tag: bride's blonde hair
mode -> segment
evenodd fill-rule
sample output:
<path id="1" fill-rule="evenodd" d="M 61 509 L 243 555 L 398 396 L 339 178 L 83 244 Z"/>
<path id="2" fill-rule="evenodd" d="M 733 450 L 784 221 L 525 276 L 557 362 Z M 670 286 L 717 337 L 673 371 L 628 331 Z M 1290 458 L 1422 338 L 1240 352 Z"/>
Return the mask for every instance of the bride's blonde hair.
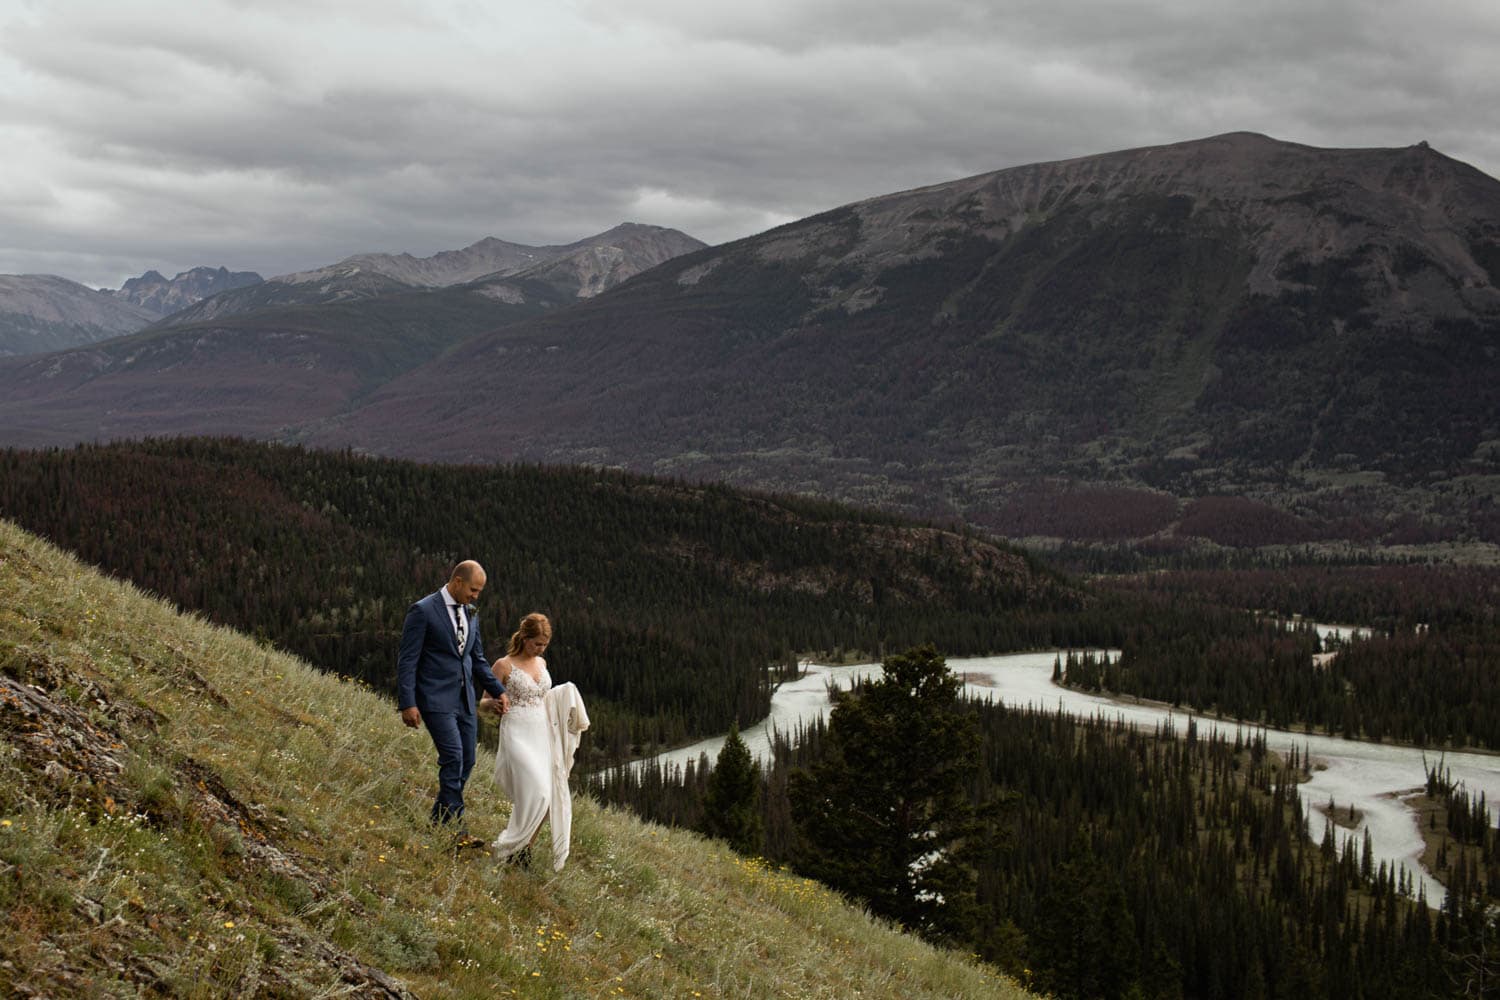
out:
<path id="1" fill-rule="evenodd" d="M 547 617 L 541 613 L 531 613 L 522 618 L 516 632 L 511 636 L 507 655 L 514 656 L 522 652 L 527 641 L 539 638 L 550 640 L 552 633 L 552 627 Z"/>

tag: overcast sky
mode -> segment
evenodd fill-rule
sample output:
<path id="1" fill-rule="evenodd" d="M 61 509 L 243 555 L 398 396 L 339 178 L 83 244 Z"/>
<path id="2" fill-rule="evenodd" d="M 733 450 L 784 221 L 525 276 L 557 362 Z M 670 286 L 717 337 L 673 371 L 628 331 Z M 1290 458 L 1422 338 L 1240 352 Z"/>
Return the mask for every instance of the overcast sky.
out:
<path id="1" fill-rule="evenodd" d="M 294 0 L 0 0 L 0 273 L 52 273 L 106 287 L 153 267 L 167 275 L 201 264 L 280 275 L 369 250 L 427 255 L 493 236 L 524 243 L 568 243 L 626 220 L 675 227 L 714 244 L 861 198 L 1020 164 L 1246 130 L 1319 146 L 1403 146 L 1422 140 L 1495 176 L 1500 171 L 1500 5 L 1496 0 L 1143 0 L 1136 2 L 1041 0 L 529 0 Z"/>

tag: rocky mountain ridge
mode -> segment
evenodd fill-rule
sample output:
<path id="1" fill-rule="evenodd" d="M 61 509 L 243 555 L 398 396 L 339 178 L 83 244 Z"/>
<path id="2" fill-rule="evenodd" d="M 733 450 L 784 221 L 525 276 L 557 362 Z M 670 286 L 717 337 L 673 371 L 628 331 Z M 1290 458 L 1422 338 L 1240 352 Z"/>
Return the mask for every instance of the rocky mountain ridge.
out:
<path id="1" fill-rule="evenodd" d="M 540 284 L 559 294 L 586 299 L 602 293 L 634 276 L 672 259 L 704 248 L 708 244 L 675 230 L 632 223 L 625 223 L 599 236 L 562 248 L 561 252 L 510 274 L 495 272 L 475 283 L 481 290 L 508 284 L 523 290 L 527 284 Z"/>
<path id="2" fill-rule="evenodd" d="M 706 244 L 676 230 L 627 222 L 606 232 L 567 245 L 529 246 L 488 237 L 460 250 L 444 251 L 428 257 L 378 253 L 359 254 L 325 267 L 273 277 L 262 285 L 209 299 L 170 318 L 174 325 L 195 323 L 268 307 L 346 302 L 383 295 L 468 285 L 480 293 L 511 304 L 540 303 L 551 305 L 591 296 L 674 256 L 700 249 Z"/>
<path id="3" fill-rule="evenodd" d="M 488 237 L 462 249 L 419 258 L 406 254 L 365 253 L 325 267 L 263 280 L 258 273 L 199 266 L 168 279 L 153 269 L 124 282 L 120 289 L 98 291 L 61 277 L 45 275 L 0 275 L 0 357 L 43 353 L 90 345 L 155 326 L 188 326 L 259 310 L 350 302 L 468 285 L 472 293 L 506 305 L 545 309 L 592 296 L 673 257 L 703 248 L 704 243 L 674 229 L 626 222 L 610 230 L 566 245 L 533 247 Z"/>
<path id="4" fill-rule="evenodd" d="M 355 255 L 328 266 L 280 276 L 272 279 L 293 284 L 316 284 L 364 272 L 374 273 L 406 285 L 421 287 L 440 287 L 472 281 L 493 273 L 513 273 L 546 258 L 555 248 L 533 247 L 488 237 L 459 250 L 443 251 L 422 259 L 409 254 L 370 253 Z"/>
<path id="5" fill-rule="evenodd" d="M 260 283 L 264 279 L 255 272 L 231 272 L 224 266 L 216 268 L 200 266 L 180 273 L 169 280 L 153 269 L 138 277 L 127 280 L 114 294 L 118 297 L 139 305 L 162 317 L 179 311 L 217 293 Z"/>
<path id="6" fill-rule="evenodd" d="M 1275 295 L 1305 286 L 1285 273 L 1290 257 L 1313 267 L 1370 246 L 1380 251 L 1381 274 L 1391 278 L 1402 268 L 1395 260 L 1403 247 L 1424 244 L 1437 268 L 1456 278 L 1458 303 L 1439 306 L 1442 312 L 1468 308 L 1488 313 L 1500 311 L 1500 278 L 1491 248 L 1500 231 L 1493 201 L 1493 180 L 1430 149 L 1424 142 L 1399 150 L 1324 149 L 1277 141 L 1254 133 L 1232 133 L 1211 139 L 1027 166 L 873 199 L 856 206 L 864 242 L 854 259 L 872 274 L 921 258 L 954 229 L 955 216 L 965 216 L 973 233 L 998 243 L 1044 218 L 1073 209 L 1102 213 L 1119 200 L 1154 196 L 1192 201 L 1184 207 L 1194 214 L 1254 235 L 1257 255 L 1245 282 L 1249 293 Z M 768 261 L 785 252 L 785 244 L 773 243 L 760 252 Z M 853 296 L 862 303 L 871 289 L 855 287 Z"/>

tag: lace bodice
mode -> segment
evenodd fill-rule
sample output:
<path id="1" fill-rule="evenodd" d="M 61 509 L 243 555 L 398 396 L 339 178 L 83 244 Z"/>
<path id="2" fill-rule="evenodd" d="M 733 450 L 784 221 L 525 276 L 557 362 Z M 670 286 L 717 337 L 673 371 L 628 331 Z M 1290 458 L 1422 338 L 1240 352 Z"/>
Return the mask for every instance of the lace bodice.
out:
<path id="1" fill-rule="evenodd" d="M 510 699 L 511 709 L 541 707 L 545 696 L 552 686 L 550 675 L 543 665 L 540 681 L 535 680 L 524 670 L 518 667 L 512 668 L 505 686 Z"/>

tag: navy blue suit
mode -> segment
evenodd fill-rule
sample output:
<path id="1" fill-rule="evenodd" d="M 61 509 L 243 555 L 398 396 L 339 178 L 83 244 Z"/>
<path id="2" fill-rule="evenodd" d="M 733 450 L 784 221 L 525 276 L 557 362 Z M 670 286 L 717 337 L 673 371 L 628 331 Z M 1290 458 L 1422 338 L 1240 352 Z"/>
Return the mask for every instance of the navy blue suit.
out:
<path id="1" fill-rule="evenodd" d="M 435 823 L 460 818 L 464 812 L 463 789 L 475 762 L 477 732 L 475 687 L 481 687 L 497 698 L 505 689 L 495 677 L 484 653 L 478 618 L 465 613 L 467 640 L 460 654 L 454 623 L 441 589 L 413 604 L 405 617 L 397 665 L 398 710 L 416 706 L 438 752 L 439 790 L 431 812 Z"/>

